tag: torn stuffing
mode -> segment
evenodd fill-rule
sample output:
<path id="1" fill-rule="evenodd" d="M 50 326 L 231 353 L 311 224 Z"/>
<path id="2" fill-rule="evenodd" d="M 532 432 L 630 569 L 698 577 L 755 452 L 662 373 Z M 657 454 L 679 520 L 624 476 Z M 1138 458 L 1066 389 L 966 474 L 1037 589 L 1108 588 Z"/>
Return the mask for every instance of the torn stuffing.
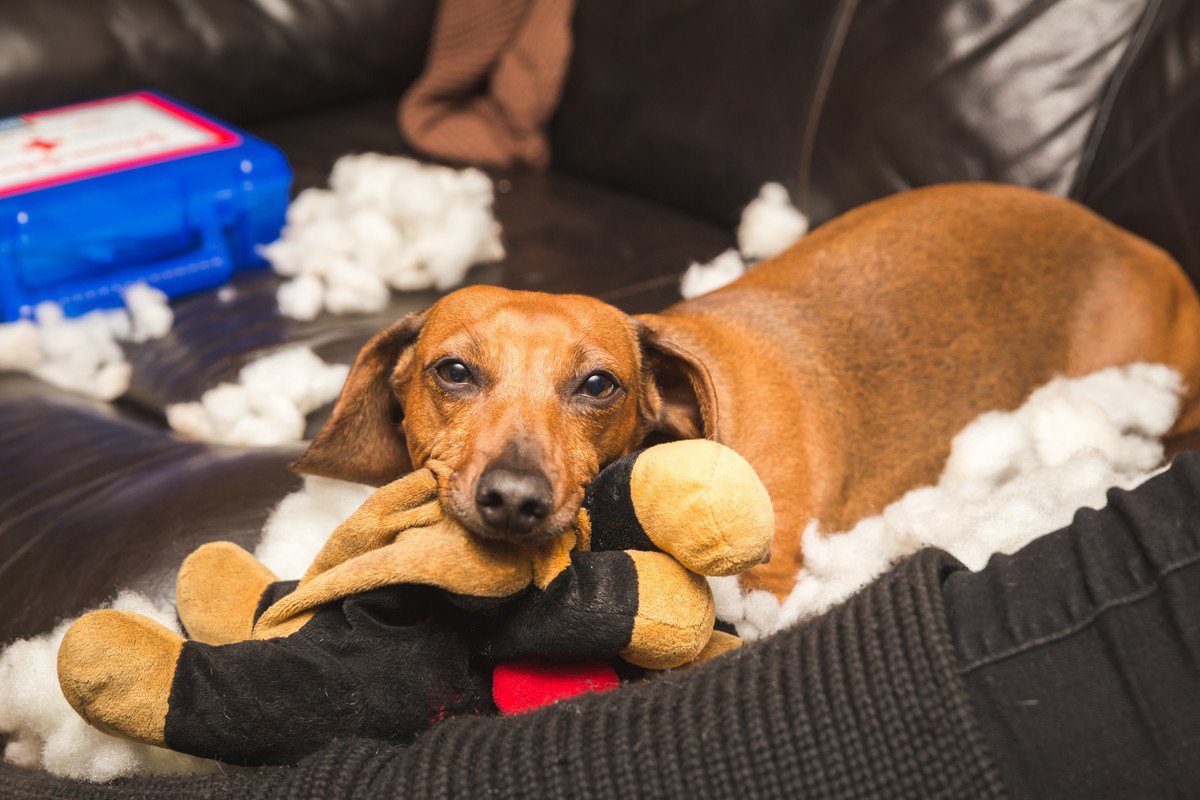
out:
<path id="1" fill-rule="evenodd" d="M 336 398 L 349 372 L 349 365 L 327 364 L 307 347 L 290 347 L 264 357 L 242 367 L 236 383 L 222 383 L 204 393 L 198 401 L 175 404 L 165 410 L 170 428 L 187 437 L 220 444 L 247 446 L 269 446 L 301 441 L 304 436 L 306 415 Z"/>
<path id="2" fill-rule="evenodd" d="M 681 280 L 680 289 L 681 295 L 687 300 L 716 290 L 734 281 L 745 272 L 746 266 L 737 250 L 730 248 L 708 263 L 692 263 Z"/>
<path id="3" fill-rule="evenodd" d="M 215 770 L 216 763 L 156 747 L 110 736 L 88 725 L 74 710 L 62 695 L 57 676 L 57 655 L 60 642 L 74 619 L 63 621 L 49 633 L 11 643 L 0 655 L 0 730 L 8 739 L 4 754 L 5 760 L 30 769 L 43 769 L 55 775 L 97 781 L 133 774 L 187 774 Z M 115 598 L 110 608 L 142 614 L 178 632 L 173 606 L 168 602 L 153 602 L 137 592 L 123 591 Z"/>
<path id="4" fill-rule="evenodd" d="M 927 546 L 942 548 L 976 571 L 984 566 L 993 553 L 1012 553 L 1037 537 L 1067 525 L 1080 507 L 1103 508 L 1109 487 L 1133 488 L 1157 472 L 1164 453 L 1159 439 L 1170 429 L 1179 411 L 1182 386 L 1178 373 L 1163 365 L 1139 364 L 1100 371 L 1077 379 L 1058 378 L 1033 393 L 1022 407 L 1012 412 L 992 412 L 981 415 L 955 436 L 949 458 L 937 485 L 913 489 L 876 516 L 861 520 L 849 532 L 825 533 L 812 524 L 802 538 L 804 561 L 793 590 L 781 605 L 766 591 L 741 592 L 734 579 L 711 578 L 719 617 L 735 624 L 743 637 L 754 639 L 826 610 L 864 586 L 899 559 Z"/>
<path id="5" fill-rule="evenodd" d="M 685 299 L 690 299 L 718 289 L 734 281 L 760 260 L 772 257 L 785 250 L 805 235 L 808 229 L 808 218 L 793 206 L 787 190 L 779 183 L 766 183 L 760 190 L 759 194 L 743 211 L 737 231 L 738 248 L 727 250 L 708 263 L 692 263 L 686 271 L 681 281 L 680 292 Z"/>
<path id="6" fill-rule="evenodd" d="M 112 400 L 123 394 L 129 387 L 131 370 L 119 342 L 142 342 L 163 337 L 171 330 L 173 315 L 165 294 L 145 283 L 135 283 L 124 289 L 125 309 L 95 310 L 74 318 L 66 317 L 58 303 L 44 302 L 35 307 L 35 319 L 0 324 L 0 369 L 25 372 L 65 390 L 101 400 Z"/>
<path id="7" fill-rule="evenodd" d="M 809 226 L 808 218 L 794 206 L 785 187 L 778 183 L 766 183 L 761 188 L 757 197 L 747 205 L 743 212 L 737 232 L 738 247 L 746 261 L 765 260 L 781 253 L 805 235 Z"/>
<path id="8" fill-rule="evenodd" d="M 461 283 L 471 266 L 504 258 L 499 226 L 492 213 L 493 189 L 490 179 L 481 171 L 424 164 L 408 158 L 364 154 L 341 157 L 332 170 L 329 189 L 310 189 L 301 193 L 289 207 L 282 237 L 262 250 L 277 273 L 293 278 L 281 286 L 277 295 L 281 314 L 298 319 L 312 319 L 323 310 L 336 314 L 377 312 L 385 307 L 392 290 L 446 289 Z"/>
<path id="9" fill-rule="evenodd" d="M 306 474 L 303 488 L 285 497 L 275 508 L 264 526 L 261 540 L 255 552 L 256 557 L 276 575 L 282 579 L 300 579 L 335 528 L 348 518 L 368 497 L 376 488 L 370 486 Z"/>

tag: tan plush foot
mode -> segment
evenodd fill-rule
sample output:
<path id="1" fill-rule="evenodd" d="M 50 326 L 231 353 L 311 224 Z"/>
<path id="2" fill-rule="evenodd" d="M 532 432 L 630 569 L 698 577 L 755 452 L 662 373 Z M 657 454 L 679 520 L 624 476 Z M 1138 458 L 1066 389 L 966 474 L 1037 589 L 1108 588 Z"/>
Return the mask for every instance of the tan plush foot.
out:
<path id="1" fill-rule="evenodd" d="M 715 616 L 715 607 L 712 595 L 705 578 L 689 570 L 665 552 L 625 550 L 634 562 L 637 573 L 638 606 L 629 645 L 619 654 L 629 663 L 648 669 L 672 669 L 693 661 L 703 650 L 711 637 Z"/>
<path id="2" fill-rule="evenodd" d="M 164 730 L 170 692 L 177 662 L 184 643 L 181 637 L 154 621 L 136 614 L 111 610 L 101 610 L 84 615 L 69 628 L 59 649 L 58 672 L 60 687 L 71 706 L 91 725 L 108 733 L 158 746 L 164 746 Z"/>
<path id="3" fill-rule="evenodd" d="M 722 631 L 714 630 L 708 642 L 692 663 L 697 664 L 702 663 L 739 648 L 742 644 L 742 640 L 737 636 Z"/>
<path id="4" fill-rule="evenodd" d="M 213 542 L 200 547 L 184 560 L 177 579 L 176 596 L 178 615 L 190 638 L 203 643 L 217 645 L 233 643 L 251 638 L 255 610 L 267 586 L 277 580 L 275 575 L 244 549 L 230 542 Z"/>

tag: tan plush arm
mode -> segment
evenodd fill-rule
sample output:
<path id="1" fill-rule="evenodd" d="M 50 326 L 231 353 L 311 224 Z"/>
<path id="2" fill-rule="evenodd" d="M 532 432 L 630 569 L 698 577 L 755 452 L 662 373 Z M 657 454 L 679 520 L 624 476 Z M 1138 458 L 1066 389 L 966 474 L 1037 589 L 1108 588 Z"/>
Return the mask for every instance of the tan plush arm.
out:
<path id="1" fill-rule="evenodd" d="M 737 574 L 763 561 L 769 552 L 774 533 L 774 514 L 769 495 L 750 464 L 732 449 L 709 440 L 687 440 L 649 448 L 639 456 L 633 468 L 630 489 L 633 506 L 639 522 L 652 542 L 692 571 L 704 575 L 720 576 Z"/>

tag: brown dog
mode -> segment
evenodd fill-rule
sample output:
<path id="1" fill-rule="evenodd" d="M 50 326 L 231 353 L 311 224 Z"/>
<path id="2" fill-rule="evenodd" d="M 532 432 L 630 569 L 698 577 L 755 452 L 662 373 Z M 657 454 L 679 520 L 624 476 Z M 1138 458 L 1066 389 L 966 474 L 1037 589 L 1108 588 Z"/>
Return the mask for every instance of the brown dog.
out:
<path id="1" fill-rule="evenodd" d="M 453 468 L 440 490 L 448 511 L 479 536 L 536 538 L 556 535 L 574 519 L 584 486 L 601 466 L 654 437 L 713 437 L 739 451 L 755 466 L 775 502 L 777 532 L 771 560 L 749 573 L 746 583 L 783 594 L 789 591 L 801 560 L 800 535 L 813 518 L 826 530 L 843 530 L 916 486 L 936 481 L 954 434 L 982 411 L 1016 408 L 1033 389 L 1052 378 L 1138 361 L 1162 362 L 1178 369 L 1189 387 L 1200 387 L 1200 304 L 1187 278 L 1166 253 L 1071 202 L 1029 190 L 981 184 L 958 184 L 907 192 L 846 213 L 724 289 L 636 319 L 590 297 L 519 292 L 481 285 L 460 290 L 378 334 L 361 350 L 329 422 L 295 466 L 301 471 L 379 485 L 432 458 Z M 1200 424 L 1200 406 L 1190 388 L 1175 433 Z"/>

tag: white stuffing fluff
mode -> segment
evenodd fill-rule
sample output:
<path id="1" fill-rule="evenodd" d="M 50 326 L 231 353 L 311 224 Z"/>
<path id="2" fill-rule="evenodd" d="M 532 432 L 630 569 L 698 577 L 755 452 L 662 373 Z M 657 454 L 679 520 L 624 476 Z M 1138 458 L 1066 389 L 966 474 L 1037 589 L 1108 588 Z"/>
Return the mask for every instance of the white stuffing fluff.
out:
<path id="1" fill-rule="evenodd" d="M 174 318 L 166 296 L 163 292 L 144 283 L 135 283 L 128 287 L 124 294 L 124 298 L 131 325 L 129 340 L 135 342 L 143 342 L 164 337 L 171 330 Z"/>
<path id="2" fill-rule="evenodd" d="M 222 383 L 204 393 L 198 401 L 170 405 L 165 411 L 170 428 L 188 437 L 221 444 L 249 446 L 267 446 L 302 441 L 305 429 L 305 415 L 336 398 L 349 372 L 348 365 L 328 364 L 306 347 L 289 347 L 243 366 L 235 383 Z"/>
<path id="3" fill-rule="evenodd" d="M 692 263 L 683 276 L 680 287 L 681 295 L 687 300 L 718 289 L 734 281 L 746 271 L 746 265 L 737 250 L 731 248 L 722 253 L 709 263 Z"/>
<path id="4" fill-rule="evenodd" d="M 0 369 L 26 372 L 65 390 L 102 400 L 113 400 L 125 392 L 129 386 L 131 369 L 118 342 L 143 342 L 165 336 L 173 325 L 173 314 L 164 293 L 144 283 L 128 286 L 124 293 L 125 309 L 95 310 L 75 318 L 67 318 L 58 304 L 44 301 L 35 308 L 35 321 L 25 320 L 0 324 Z"/>
<path id="5" fill-rule="evenodd" d="M 293 278 L 281 286 L 277 294 L 281 314 L 306 321 L 324 310 L 336 314 L 376 312 L 384 308 L 392 290 L 445 289 L 461 283 L 471 265 L 503 259 L 500 227 L 492 215 L 493 189 L 490 179 L 476 168 L 456 169 L 371 153 L 341 157 L 332 170 L 329 189 L 307 189 L 289 207 L 282 237 L 262 250 L 277 273 Z"/>
<path id="6" fill-rule="evenodd" d="M 690 299 L 718 289 L 734 281 L 760 260 L 770 258 L 784 251 L 807 233 L 809 224 L 806 216 L 793 206 L 786 188 L 777 183 L 767 183 L 762 186 L 757 197 L 749 203 L 743 211 L 737 232 L 738 248 L 727 250 L 708 263 L 692 263 L 686 271 L 681 281 L 680 292 L 685 299 Z"/>
<path id="7" fill-rule="evenodd" d="M 1104 370 L 1076 380 L 1057 379 L 1036 391 L 1018 411 L 983 414 L 959 433 L 938 485 L 914 489 L 878 516 L 862 521 L 849 532 L 828 535 L 811 528 L 804 536 L 805 563 L 795 589 L 782 605 L 766 591 L 742 593 L 734 578 L 710 578 L 720 617 L 736 624 L 740 635 L 753 640 L 830 607 L 860 588 L 898 559 L 929 544 L 947 549 L 974 570 L 982 567 L 993 552 L 1012 552 L 1037 536 L 1067 524 L 1077 508 L 1103 506 L 1107 487 L 1133 487 L 1153 474 L 1163 455 L 1157 439 L 1170 428 L 1179 410 L 1180 378 L 1168 367 L 1142 364 Z M 110 737 L 86 726 L 63 699 L 56 678 L 56 650 L 69 621 L 48 634 L 12 644 L 0 656 L 0 730 L 11 735 L 6 760 L 58 774 L 102 780 L 121 775 L 208 770 L 213 763 Z M 255 555 L 282 579 L 300 577 L 331 532 L 369 496 L 372 487 L 306 475 L 304 487 L 280 501 L 265 524 Z M 174 616 L 168 601 L 153 602 L 132 592 L 122 592 L 112 607 L 144 613 L 174 628 Z"/>
<path id="8" fill-rule="evenodd" d="M 281 579 L 297 579 L 301 577 L 335 528 L 351 515 L 374 492 L 374 487 L 316 476 L 305 476 L 304 488 L 285 497 L 274 510 L 264 526 L 262 538 L 255 552 L 256 557 Z"/>
<path id="9" fill-rule="evenodd" d="M 778 183 L 763 184 L 757 197 L 747 205 L 743 212 L 737 233 L 739 249 L 746 260 L 763 260 L 774 256 L 784 251 L 807 233 L 809 225 L 807 217 L 794 206 L 785 187 Z"/>
<path id="10" fill-rule="evenodd" d="M 24 767 L 44 769 L 56 775 L 100 781 L 138 773 L 179 774 L 211 771 L 216 763 L 111 736 L 89 726 L 71 707 L 61 693 L 57 677 L 57 654 L 60 642 L 73 619 L 62 622 L 49 633 L 10 644 L 0 656 L 0 728 L 9 738 L 4 754 L 6 760 Z M 127 591 L 119 594 L 111 604 L 111 608 L 143 614 L 177 631 L 173 606 L 168 602 L 154 603 L 136 592 Z"/>
<path id="11" fill-rule="evenodd" d="M 1078 379 L 1056 379 L 1033 393 L 1020 410 L 988 413 L 979 417 L 955 436 L 950 456 L 937 485 L 912 490 L 876 516 L 864 519 L 847 532 L 825 533 L 810 525 L 803 538 L 804 563 L 794 589 L 782 604 L 764 590 L 743 594 L 733 579 L 711 579 L 719 616 L 735 624 L 743 637 L 755 639 L 829 608 L 861 588 L 899 559 L 928 545 L 945 549 L 974 571 L 983 567 L 993 553 L 1012 553 L 1039 536 L 1069 524 L 1077 508 L 1103 508 L 1108 487 L 1134 488 L 1155 473 L 1164 453 L 1158 439 L 1169 430 L 1179 410 L 1181 382 L 1177 373 L 1165 366 L 1142 364 L 1103 370 Z"/>

